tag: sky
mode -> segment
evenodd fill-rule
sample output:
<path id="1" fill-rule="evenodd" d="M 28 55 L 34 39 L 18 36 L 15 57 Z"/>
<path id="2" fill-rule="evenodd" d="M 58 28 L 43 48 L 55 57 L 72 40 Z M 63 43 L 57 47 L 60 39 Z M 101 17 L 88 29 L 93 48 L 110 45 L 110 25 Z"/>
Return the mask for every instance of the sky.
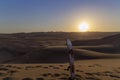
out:
<path id="1" fill-rule="evenodd" d="M 96 31 L 103 32 L 119 32 L 120 30 L 120 0 L 0 0 L 0 33 L 7 33 L 26 32 L 41 32 L 54 31 L 73 32 L 79 32 L 78 25 L 82 23 L 82 22 L 86 22 L 88 23 L 90 27 L 89 31 L 93 31 L 98 32 Z"/>

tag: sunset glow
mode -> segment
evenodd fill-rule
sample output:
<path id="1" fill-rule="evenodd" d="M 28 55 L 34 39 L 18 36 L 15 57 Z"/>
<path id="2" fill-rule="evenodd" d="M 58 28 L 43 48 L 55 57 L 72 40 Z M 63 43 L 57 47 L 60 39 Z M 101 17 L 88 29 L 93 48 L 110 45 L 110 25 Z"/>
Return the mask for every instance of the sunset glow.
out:
<path id="1" fill-rule="evenodd" d="M 52 32 L 50 31 L 57 32 L 100 32 L 120 32 L 120 0 L 0 0 L 0 33 L 8 33 L 35 32 Z"/>
<path id="2" fill-rule="evenodd" d="M 87 32 L 89 29 L 89 24 L 85 22 L 81 24 L 80 23 L 79 28 L 80 32 Z"/>

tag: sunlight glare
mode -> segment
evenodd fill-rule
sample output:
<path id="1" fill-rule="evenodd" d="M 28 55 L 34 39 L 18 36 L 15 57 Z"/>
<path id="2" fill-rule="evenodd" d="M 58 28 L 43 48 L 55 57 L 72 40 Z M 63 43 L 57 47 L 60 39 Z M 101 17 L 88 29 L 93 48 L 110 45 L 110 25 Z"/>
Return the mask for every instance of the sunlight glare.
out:
<path id="1" fill-rule="evenodd" d="M 80 32 L 87 32 L 89 29 L 89 24 L 85 22 L 81 24 L 80 23 L 79 28 Z"/>

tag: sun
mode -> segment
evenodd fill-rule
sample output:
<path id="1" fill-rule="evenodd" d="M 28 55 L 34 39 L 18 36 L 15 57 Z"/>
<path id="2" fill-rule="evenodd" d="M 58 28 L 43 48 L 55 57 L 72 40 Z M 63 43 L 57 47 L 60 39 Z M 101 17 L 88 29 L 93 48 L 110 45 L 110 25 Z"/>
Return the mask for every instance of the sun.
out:
<path id="1" fill-rule="evenodd" d="M 87 32 L 89 29 L 89 24 L 85 22 L 81 24 L 80 23 L 79 28 L 80 32 Z"/>

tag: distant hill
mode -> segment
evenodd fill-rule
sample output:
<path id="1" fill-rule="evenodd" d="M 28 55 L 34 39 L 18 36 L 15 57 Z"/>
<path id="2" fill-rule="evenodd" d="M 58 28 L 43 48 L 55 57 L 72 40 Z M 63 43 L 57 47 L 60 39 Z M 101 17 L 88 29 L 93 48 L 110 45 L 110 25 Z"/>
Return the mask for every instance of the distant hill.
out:
<path id="1" fill-rule="evenodd" d="M 63 39 L 70 38 L 72 40 L 76 40 L 76 39 L 80 40 L 95 39 L 100 39 L 100 38 L 112 35 L 119 33 L 120 32 L 87 32 L 83 33 L 79 32 L 33 32 L 31 33 L 20 33 L 6 34 L 0 34 L 0 39 L 21 39 L 22 37 L 22 39 L 41 38 L 41 37 L 45 39 L 46 41 L 46 38 L 51 39 Z"/>
<path id="2" fill-rule="evenodd" d="M 97 39 L 83 40 L 76 40 L 72 41 L 73 45 L 76 46 L 86 46 L 99 45 L 112 45 L 116 47 L 120 47 L 120 34 L 117 34 L 113 35 L 101 38 L 102 39 Z"/>

